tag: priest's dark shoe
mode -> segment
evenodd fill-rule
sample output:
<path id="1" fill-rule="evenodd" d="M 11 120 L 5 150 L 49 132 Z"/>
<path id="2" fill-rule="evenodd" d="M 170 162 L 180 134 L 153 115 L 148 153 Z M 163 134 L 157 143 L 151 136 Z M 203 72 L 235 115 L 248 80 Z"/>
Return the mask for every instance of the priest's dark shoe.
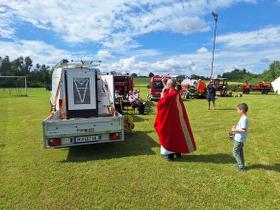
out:
<path id="1" fill-rule="evenodd" d="M 182 154 L 180 153 L 175 153 L 175 157 L 178 158 L 182 158 Z"/>
<path id="2" fill-rule="evenodd" d="M 165 155 L 164 158 L 169 161 L 171 161 L 175 159 L 174 156 L 174 154 L 168 154 L 170 155 Z"/>

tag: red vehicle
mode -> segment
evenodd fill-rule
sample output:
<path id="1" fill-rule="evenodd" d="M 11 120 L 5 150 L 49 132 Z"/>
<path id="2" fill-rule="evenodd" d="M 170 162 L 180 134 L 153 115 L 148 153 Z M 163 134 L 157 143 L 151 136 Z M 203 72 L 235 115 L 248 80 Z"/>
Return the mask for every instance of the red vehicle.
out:
<path id="1" fill-rule="evenodd" d="M 248 83 L 243 83 L 245 84 L 241 84 L 237 86 L 242 89 L 243 94 L 249 94 L 250 93 L 251 85 Z"/>
<path id="2" fill-rule="evenodd" d="M 270 82 L 261 82 L 261 83 L 257 85 L 252 89 L 255 91 L 261 91 L 262 94 L 268 94 L 268 91 L 269 93 L 272 89 L 272 86 Z"/>
<path id="3" fill-rule="evenodd" d="M 148 96 L 150 100 L 154 100 L 156 101 L 160 99 L 162 90 L 164 86 L 162 82 L 162 78 L 163 79 L 166 81 L 172 77 L 168 76 L 162 76 L 156 75 L 151 78 L 149 88 L 150 88 L 150 92 Z"/>
<path id="4" fill-rule="evenodd" d="M 114 78 L 114 85 L 115 91 L 118 91 L 119 95 L 126 96 L 131 89 L 132 92 L 134 84 L 133 83 L 133 77 L 125 75 L 115 75 Z"/>

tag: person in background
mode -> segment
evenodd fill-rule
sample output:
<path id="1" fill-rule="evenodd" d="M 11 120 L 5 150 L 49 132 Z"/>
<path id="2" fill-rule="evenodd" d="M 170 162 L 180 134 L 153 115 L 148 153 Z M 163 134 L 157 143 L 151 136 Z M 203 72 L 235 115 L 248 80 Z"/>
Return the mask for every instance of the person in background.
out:
<path id="1" fill-rule="evenodd" d="M 179 92 L 174 89 L 175 84 L 173 80 L 170 79 L 165 83 L 163 79 L 164 88 L 161 95 L 161 98 L 157 104 L 157 114 L 154 126 L 158 134 L 161 146 L 161 155 L 168 160 L 174 160 L 175 157 L 180 158 L 182 153 L 190 153 L 196 150 L 196 146 L 192 132 L 187 113 Z"/>
<path id="2" fill-rule="evenodd" d="M 119 90 L 115 90 L 115 96 L 114 94 L 115 100 L 115 109 L 116 109 L 118 113 L 122 114 L 122 109 L 119 98 L 120 97 Z"/>
<path id="3" fill-rule="evenodd" d="M 216 92 L 216 88 L 214 84 L 214 81 L 212 80 L 210 80 L 210 82 L 207 86 L 207 94 L 208 106 L 208 110 L 210 110 L 211 106 L 211 101 L 212 103 L 212 104 L 215 111 L 215 102 Z"/>
<path id="4" fill-rule="evenodd" d="M 250 92 L 250 86 L 248 82 L 246 82 L 246 83 L 242 85 L 243 94 L 249 94 Z"/>
<path id="5" fill-rule="evenodd" d="M 140 99 L 139 91 L 138 90 L 134 90 L 133 93 L 135 98 Z"/>
<path id="6" fill-rule="evenodd" d="M 128 95 L 128 99 L 131 104 L 131 106 L 135 108 L 136 106 L 138 109 L 139 114 L 144 114 L 145 108 L 145 106 L 141 101 L 139 97 L 139 95 L 137 92 L 136 95 L 133 91 L 129 91 Z"/>
<path id="7" fill-rule="evenodd" d="M 233 155 L 236 160 L 237 164 L 237 171 L 244 171 L 245 169 L 245 165 L 244 152 L 243 147 L 247 137 L 248 131 L 248 119 L 247 115 L 248 109 L 248 105 L 244 103 L 242 103 L 237 106 L 237 111 L 240 117 L 239 121 L 236 126 L 235 124 L 232 128 L 232 133 L 234 136 L 234 140 Z"/>
<path id="8" fill-rule="evenodd" d="M 204 93 L 206 89 L 206 86 L 204 82 L 200 79 L 199 79 L 197 84 L 196 87 L 196 91 L 200 93 Z"/>
<path id="9" fill-rule="evenodd" d="M 199 99 L 200 98 L 204 98 L 206 95 L 206 84 L 200 79 L 199 79 L 196 85 L 196 91 Z"/>
<path id="10" fill-rule="evenodd" d="M 179 92 L 181 93 L 182 88 L 180 79 L 179 81 L 176 82 L 176 86 L 175 89 Z"/>

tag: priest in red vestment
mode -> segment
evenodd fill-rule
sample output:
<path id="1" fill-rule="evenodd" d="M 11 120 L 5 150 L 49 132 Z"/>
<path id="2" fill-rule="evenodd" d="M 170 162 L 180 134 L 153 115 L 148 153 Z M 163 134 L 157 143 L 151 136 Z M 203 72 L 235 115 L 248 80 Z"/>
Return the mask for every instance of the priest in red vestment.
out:
<path id="1" fill-rule="evenodd" d="M 160 100 L 157 105 L 158 110 L 154 126 L 158 134 L 161 146 L 161 154 L 165 156 L 169 160 L 173 160 L 175 154 L 175 157 L 181 157 L 181 153 L 190 153 L 196 150 L 196 146 L 191 128 L 186 110 L 180 95 L 174 88 L 174 83 L 170 78 L 166 84 L 164 89 Z"/>

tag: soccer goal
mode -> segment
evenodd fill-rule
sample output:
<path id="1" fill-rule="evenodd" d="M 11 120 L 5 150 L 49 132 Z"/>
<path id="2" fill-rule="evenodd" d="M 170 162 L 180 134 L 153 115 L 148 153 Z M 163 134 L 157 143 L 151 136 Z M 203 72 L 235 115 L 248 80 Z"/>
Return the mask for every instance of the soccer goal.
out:
<path id="1" fill-rule="evenodd" d="M 0 96 L 27 96 L 27 77 L 25 76 L 0 76 Z"/>

